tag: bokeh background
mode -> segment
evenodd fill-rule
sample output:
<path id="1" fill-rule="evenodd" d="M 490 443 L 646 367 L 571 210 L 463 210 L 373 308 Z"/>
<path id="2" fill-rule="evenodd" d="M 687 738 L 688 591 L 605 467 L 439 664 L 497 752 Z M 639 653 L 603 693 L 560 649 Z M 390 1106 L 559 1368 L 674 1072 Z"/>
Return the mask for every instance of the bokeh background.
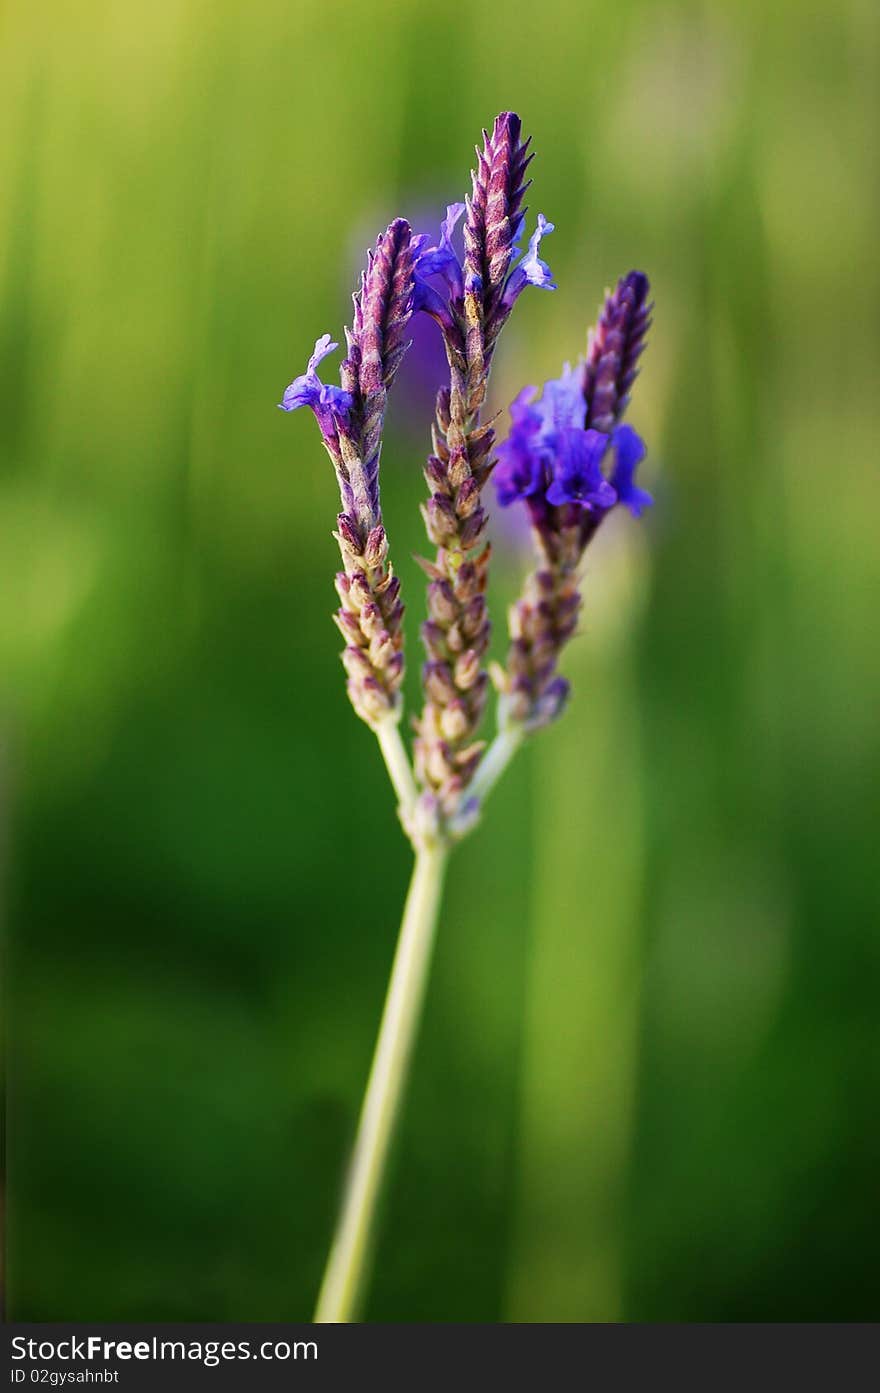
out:
<path id="1" fill-rule="evenodd" d="M 644 476 L 658 503 L 642 524 L 616 517 L 591 553 L 583 633 L 565 661 L 576 691 L 570 711 L 512 769 L 479 833 L 457 852 L 367 1311 L 368 1320 L 815 1320 L 877 1317 L 878 681 L 878 118 L 880 10 L 874 0 L 544 0 L 544 4 L 355 0 L 83 0 L 73 5 L 7 0 L 0 17 L 0 606 L 3 814 L 9 1020 L 9 1312 L 22 1319 L 307 1319 L 318 1284 L 390 963 L 410 863 L 372 738 L 347 707 L 331 622 L 335 485 L 311 418 L 274 409 L 320 332 L 342 328 L 363 248 L 394 213 L 423 221 L 466 190 L 473 142 L 499 108 L 519 109 L 538 151 L 530 204 L 557 222 L 546 248 L 561 290 L 523 297 L 497 356 L 495 407 L 577 355 L 605 285 L 635 265 L 652 275 L 657 317 L 630 417 L 651 445 Z M 386 516 L 409 601 L 413 675 L 423 580 L 415 567 L 431 382 L 416 352 L 396 392 L 383 472 Z M 499 622 L 525 562 L 508 534 L 499 536 L 491 599 Z"/>

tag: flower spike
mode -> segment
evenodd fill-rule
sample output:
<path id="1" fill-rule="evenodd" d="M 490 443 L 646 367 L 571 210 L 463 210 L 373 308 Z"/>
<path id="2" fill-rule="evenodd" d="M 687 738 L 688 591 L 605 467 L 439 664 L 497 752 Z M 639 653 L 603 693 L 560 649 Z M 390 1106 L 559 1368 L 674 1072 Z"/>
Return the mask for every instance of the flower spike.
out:
<path id="1" fill-rule="evenodd" d="M 431 496 L 422 509 L 428 535 L 436 549 L 435 578 L 428 592 L 429 617 L 421 632 L 427 655 L 422 677 L 426 703 L 417 723 L 416 769 L 429 797 L 436 799 L 444 816 L 456 808 L 478 764 L 483 747 L 476 738 L 488 694 L 488 676 L 484 666 L 490 630 L 485 597 L 490 552 L 484 538 L 488 519 L 481 494 L 493 468 L 494 430 L 480 421 L 496 339 L 526 284 L 555 288 L 550 270 L 538 255 L 539 242 L 553 227 L 541 214 L 525 255 L 515 267 L 524 220 L 522 206 L 529 155 L 518 115 L 502 112 L 478 149 L 470 199 L 449 205 L 437 244 L 425 237 L 415 238 L 415 305 L 435 320 L 444 336 L 451 383 L 438 394 L 433 452 L 424 471 Z M 508 466 L 509 489 L 526 487 L 512 458 Z M 538 485 L 532 456 L 523 452 L 519 463 Z M 464 214 L 463 257 L 455 248 L 456 228 Z"/>
<path id="2" fill-rule="evenodd" d="M 653 502 L 649 494 L 635 484 L 635 471 L 646 452 L 643 440 L 631 426 L 621 423 L 649 324 L 648 279 L 642 273 L 632 271 L 607 297 L 596 329 L 590 334 L 586 359 L 574 371 L 566 364 L 561 377 L 546 383 L 539 401 L 530 387 L 510 407 L 512 427 L 501 448 L 495 478 L 497 500 L 503 508 L 521 500 L 528 510 L 541 560 L 510 615 L 510 646 L 507 673 L 502 676 L 509 718 L 534 730 L 560 715 L 567 687 L 556 673 L 557 659 L 575 630 L 581 603 L 577 570 L 585 549 L 607 514 L 620 504 L 637 517 Z"/>
<path id="3" fill-rule="evenodd" d="M 335 467 L 342 505 L 335 534 L 345 567 L 335 579 L 341 606 L 334 617 L 346 643 L 342 659 L 348 678 L 348 693 L 357 713 L 371 726 L 400 713 L 399 691 L 404 671 L 402 617 L 399 583 L 388 562 L 388 544 L 380 510 L 379 463 L 388 391 L 408 345 L 406 334 L 414 306 L 414 255 L 409 223 L 396 218 L 377 240 L 355 296 L 352 328 L 346 330 L 347 355 L 340 369 L 341 386 L 324 385 L 316 372 L 321 361 L 338 346 L 327 333 L 318 340 L 305 372 L 286 389 L 281 405 L 285 411 L 308 405 L 317 419 L 322 439 Z"/>

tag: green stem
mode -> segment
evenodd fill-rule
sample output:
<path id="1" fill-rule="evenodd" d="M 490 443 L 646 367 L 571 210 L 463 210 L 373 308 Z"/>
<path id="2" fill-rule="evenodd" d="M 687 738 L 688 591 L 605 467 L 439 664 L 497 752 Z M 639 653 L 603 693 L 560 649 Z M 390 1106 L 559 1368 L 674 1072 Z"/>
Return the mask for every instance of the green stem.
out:
<path id="1" fill-rule="evenodd" d="M 346 1322 L 355 1319 L 372 1244 L 377 1204 L 420 1018 L 449 849 L 436 842 L 418 849 L 404 913 L 379 1034 L 361 1113 L 348 1182 L 315 1313 L 316 1323 Z"/>
<path id="2" fill-rule="evenodd" d="M 400 733 L 398 717 L 390 715 L 374 727 L 378 742 L 405 821 L 409 815 L 418 799 L 418 793 L 407 753 Z"/>
<path id="3" fill-rule="evenodd" d="M 475 798 L 482 805 L 500 778 L 526 738 L 526 732 L 523 724 L 511 722 L 501 728 L 482 758 L 473 779 L 466 792 L 469 798 Z"/>

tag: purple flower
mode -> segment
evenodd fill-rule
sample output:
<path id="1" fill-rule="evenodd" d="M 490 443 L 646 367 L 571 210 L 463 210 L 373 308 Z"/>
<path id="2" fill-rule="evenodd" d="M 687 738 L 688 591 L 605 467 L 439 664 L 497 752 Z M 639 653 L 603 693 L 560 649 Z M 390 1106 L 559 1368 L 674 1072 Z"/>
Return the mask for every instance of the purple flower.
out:
<path id="1" fill-rule="evenodd" d="M 467 344 L 468 318 L 465 314 L 465 296 L 475 297 L 481 325 L 475 332 L 487 371 L 497 337 L 521 291 L 530 284 L 540 288 L 556 289 L 550 269 L 538 254 L 542 238 L 555 229 L 541 213 L 525 254 L 512 270 L 525 224 L 521 204 L 527 185 L 524 175 L 530 159 L 527 142 L 520 141 L 521 123 L 516 115 L 505 111 L 496 118 L 491 136 L 485 130 L 483 148 L 477 150 L 477 169 L 473 172 L 471 198 L 465 203 L 449 204 L 438 244 L 433 244 L 426 233 L 413 239 L 416 278 L 414 308 L 430 315 L 441 327 L 449 352 L 472 358 L 475 350 Z M 464 257 L 453 248 L 452 237 L 464 213 Z"/>
<path id="2" fill-rule="evenodd" d="M 566 364 L 560 377 L 545 383 L 540 400 L 534 401 L 535 389 L 527 386 L 510 405 L 511 431 L 497 452 L 499 460 L 494 476 L 498 504 L 504 508 L 518 500 L 544 501 L 556 507 L 573 503 L 587 509 L 599 520 L 619 502 L 638 517 L 652 501 L 649 494 L 635 486 L 635 469 L 646 453 L 645 444 L 631 426 L 619 426 L 611 433 L 585 427 L 586 406 L 581 389 L 581 373 Z M 602 467 L 611 448 L 615 460 L 610 479 L 606 478 Z"/>
<path id="3" fill-rule="evenodd" d="M 625 506 L 635 517 L 639 517 L 647 507 L 652 506 L 653 500 L 650 494 L 636 486 L 634 481 L 636 468 L 646 454 L 646 446 L 636 431 L 630 425 L 621 425 L 614 433 L 612 439 L 615 452 L 615 466 L 611 477 L 611 481 L 619 502 Z"/>
<path id="4" fill-rule="evenodd" d="M 463 263 L 452 244 L 452 235 L 465 209 L 465 203 L 455 203 L 447 208 L 447 217 L 441 225 L 441 237 L 438 245 L 429 245 L 429 234 L 422 234 L 412 240 L 416 255 L 415 265 L 416 283 L 414 308 L 428 313 L 443 327 L 452 326 L 454 313 L 461 312 L 465 291 Z M 523 289 L 528 285 L 549 289 L 557 289 L 550 267 L 537 254 L 543 237 L 554 231 L 554 225 L 539 213 L 537 226 L 530 239 L 527 251 L 507 278 L 499 297 L 495 318 L 506 318 Z M 430 283 L 433 277 L 440 277 L 445 283 L 445 297 L 438 288 Z M 469 282 L 469 289 L 479 291 L 482 284 L 477 276 Z M 515 255 L 519 248 L 512 244 L 510 254 Z M 525 221 L 521 217 L 519 224 L 520 233 Z"/>
<path id="5" fill-rule="evenodd" d="M 520 264 L 528 282 L 540 288 L 557 288 L 548 265 L 538 257 L 538 249 L 543 237 L 555 231 L 555 226 L 539 213 L 536 228 L 530 239 L 527 252 Z"/>
<path id="6" fill-rule="evenodd" d="M 513 424 L 496 477 L 500 503 L 522 498 L 538 552 L 538 563 L 516 604 L 509 610 L 510 645 L 505 685 L 508 718 L 522 722 L 528 732 L 554 721 L 564 703 L 566 687 L 555 671 L 562 649 L 575 634 L 580 606 L 578 567 L 586 549 L 609 512 L 621 504 L 637 517 L 653 500 L 635 484 L 636 468 L 646 453 L 643 441 L 630 426 L 621 424 L 650 322 L 647 276 L 633 271 L 607 296 L 596 329 L 589 334 L 586 358 L 573 369 L 566 365 L 561 376 L 546 383 L 537 403 L 530 388 L 511 407 Z M 529 249 L 537 263 L 537 240 Z M 529 412 L 527 430 L 522 413 Z"/>
<path id="7" fill-rule="evenodd" d="M 498 449 L 499 462 L 493 476 L 499 506 L 506 507 L 517 500 L 543 494 L 552 480 L 553 460 L 562 447 L 559 443 L 560 434 L 568 431 L 583 434 L 585 407 L 579 376 L 566 364 L 560 378 L 546 382 L 540 400 L 535 402 L 536 388 L 525 387 L 510 406 L 511 429 L 507 439 Z"/>
<path id="8" fill-rule="evenodd" d="M 422 311 L 434 319 L 441 329 L 447 342 L 456 330 L 456 323 L 447 301 L 428 281 L 417 274 L 415 284 L 413 306 L 415 312 Z"/>
<path id="9" fill-rule="evenodd" d="M 339 345 L 326 334 L 317 341 L 306 371 L 286 388 L 281 406 L 287 412 L 308 405 L 316 416 L 324 443 L 334 463 L 345 513 L 352 527 L 365 543 L 369 532 L 381 522 L 379 487 L 379 458 L 387 395 L 408 344 L 406 333 L 414 306 L 414 260 L 410 225 L 403 219 L 395 219 L 377 240 L 354 298 L 352 329 L 345 329 L 348 351 L 340 369 L 341 387 L 325 385 L 317 375 L 318 364 Z"/>
<path id="10" fill-rule="evenodd" d="M 340 386 L 325 385 L 318 376 L 318 365 L 339 346 L 326 333 L 316 343 L 306 371 L 286 389 L 281 406 L 288 412 L 307 405 L 313 411 L 335 470 L 342 503 L 334 535 L 339 545 L 343 568 L 335 577 L 340 606 L 334 617 L 346 644 L 342 657 L 350 699 L 358 715 L 372 727 L 399 713 L 404 666 L 401 589 L 388 561 L 388 542 L 381 516 L 379 478 L 381 443 L 388 392 L 408 346 L 407 330 L 414 308 L 414 258 L 410 225 L 403 219 L 395 219 L 377 239 L 354 297 L 352 327 L 345 329 L 348 351 L 340 370 Z"/>
<path id="11" fill-rule="evenodd" d="M 337 416 L 347 424 L 353 405 L 353 395 L 338 386 L 324 384 L 317 375 L 317 367 L 328 355 L 338 349 L 339 343 L 331 341 L 330 334 L 325 334 L 315 342 L 314 351 L 308 362 L 306 373 L 296 378 L 285 390 L 280 408 L 286 411 L 292 411 L 303 406 L 310 406 L 316 418 L 326 445 L 335 454 L 339 454 Z"/>
<path id="12" fill-rule="evenodd" d="M 465 203 L 455 203 L 448 206 L 446 219 L 441 223 L 441 239 L 437 246 L 425 246 L 429 238 L 425 233 L 413 240 L 416 249 L 415 270 L 418 282 L 439 274 L 444 280 L 451 300 L 458 303 L 463 299 L 464 291 L 462 264 L 452 245 L 452 235 L 465 210 Z"/>
<path id="13" fill-rule="evenodd" d="M 609 436 L 597 431 L 568 428 L 556 433 L 553 466 L 553 480 L 546 493 L 546 500 L 555 506 L 577 504 L 606 512 L 617 502 L 617 493 L 602 475 L 601 464 L 609 443 Z"/>
<path id="14" fill-rule="evenodd" d="M 546 478 L 550 455 L 539 441 L 543 425 L 543 416 L 540 409 L 530 404 L 536 393 L 536 388 L 529 386 L 521 391 L 510 407 L 512 426 L 507 439 L 498 449 L 498 462 L 493 476 L 498 502 L 501 507 L 507 507 L 516 500 L 524 499 L 542 491 L 546 486 Z"/>
<path id="15" fill-rule="evenodd" d="M 584 429 L 586 408 L 578 375 L 567 362 L 559 379 L 552 379 L 545 383 L 540 408 L 544 440 L 551 442 L 555 432 L 571 428 Z"/>
<path id="16" fill-rule="evenodd" d="M 553 459 L 567 447 L 560 443 L 560 437 L 570 431 L 582 436 L 586 409 L 578 375 L 566 363 L 561 378 L 546 382 L 539 402 L 534 401 L 536 389 L 528 386 L 520 392 L 510 407 L 511 429 L 507 439 L 498 449 L 499 462 L 493 476 L 498 504 L 504 508 L 517 500 L 543 494 L 552 480 Z"/>
<path id="17" fill-rule="evenodd" d="M 539 214 L 536 228 L 529 241 L 528 250 L 510 275 L 504 288 L 501 300 L 508 313 L 518 297 L 527 284 L 553 290 L 557 288 L 549 267 L 537 254 L 542 238 L 555 230 L 555 225 L 547 221 L 543 214 Z"/>

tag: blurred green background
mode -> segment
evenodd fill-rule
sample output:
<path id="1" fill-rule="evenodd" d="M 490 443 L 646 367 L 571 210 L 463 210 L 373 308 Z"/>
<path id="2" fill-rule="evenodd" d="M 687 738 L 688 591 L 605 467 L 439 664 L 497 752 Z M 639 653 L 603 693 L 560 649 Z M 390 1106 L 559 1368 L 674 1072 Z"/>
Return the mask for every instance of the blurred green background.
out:
<path id="1" fill-rule="evenodd" d="M 616 518 L 591 552 L 583 633 L 565 660 L 576 689 L 571 709 L 512 769 L 478 834 L 457 852 L 367 1312 L 368 1320 L 809 1320 L 877 1317 L 877 1125 L 878 527 L 877 416 L 880 10 L 874 0 L 546 0 L 542 5 L 273 0 L 83 0 L 75 6 L 8 0 L 0 14 L 0 641 L 2 645 L 2 810 L 10 977 L 9 1311 L 17 1319 L 304 1319 L 311 1313 L 381 1006 L 410 861 L 374 742 L 347 706 L 332 623 L 336 488 L 310 416 L 274 408 L 321 332 L 340 334 L 362 250 L 392 214 L 439 209 L 466 190 L 473 142 L 499 108 L 520 110 L 538 153 L 530 202 L 558 224 L 546 250 L 561 290 L 524 296 L 498 353 L 494 406 L 578 354 L 604 287 L 633 265 L 651 273 L 657 317 L 630 417 L 651 445 L 644 477 L 659 501 L 643 524 Z M 414 564 L 428 422 L 406 405 L 425 391 L 411 367 L 393 403 L 383 473 L 386 517 L 409 602 L 412 676 L 423 582 Z M 493 583 L 497 646 L 524 561 L 502 536 Z"/>

